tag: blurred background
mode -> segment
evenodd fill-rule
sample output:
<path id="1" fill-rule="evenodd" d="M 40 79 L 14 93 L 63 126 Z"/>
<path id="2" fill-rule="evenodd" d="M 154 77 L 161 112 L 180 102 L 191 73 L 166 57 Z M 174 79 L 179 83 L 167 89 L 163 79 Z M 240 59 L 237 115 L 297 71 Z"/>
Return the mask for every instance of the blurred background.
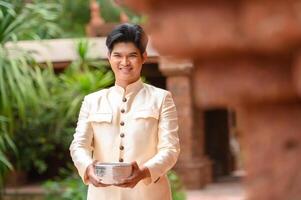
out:
<path id="1" fill-rule="evenodd" d="M 181 9 L 174 9 L 178 3 L 160 3 L 150 0 L 140 4 L 135 1 L 126 1 L 127 7 L 122 1 L 102 0 L 89 1 L 85 0 L 0 0 L 0 197 L 6 200 L 17 199 L 46 199 L 67 200 L 85 199 L 87 187 L 82 184 L 69 155 L 69 146 L 72 139 L 79 109 L 84 96 L 90 93 L 114 85 L 114 77 L 106 59 L 105 37 L 115 25 L 125 22 L 141 24 L 151 36 L 151 43 L 148 48 L 148 59 L 144 65 L 142 73 L 144 81 L 172 92 L 178 110 L 180 122 L 181 155 L 177 164 L 168 174 L 171 183 L 174 200 L 213 199 L 245 200 L 245 194 L 242 184 L 246 174 L 245 165 L 246 155 L 252 154 L 242 139 L 246 122 L 246 112 L 254 113 L 242 106 L 242 102 L 252 101 L 251 95 L 259 95 L 251 89 L 255 87 L 269 90 L 260 96 L 260 102 L 272 92 L 272 99 L 281 99 L 282 85 L 287 85 L 286 77 L 282 73 L 280 86 L 265 86 L 266 82 L 271 83 L 275 81 L 270 70 L 281 69 L 278 65 L 289 63 L 289 53 L 282 54 L 276 46 L 266 48 L 270 54 L 279 56 L 280 61 L 265 53 L 257 52 L 257 45 L 262 41 L 249 40 L 255 45 L 247 48 L 246 41 L 239 42 L 240 34 L 233 42 L 228 30 L 241 34 L 239 30 L 228 22 L 229 14 L 223 10 L 238 11 L 238 7 L 227 5 L 223 3 L 198 5 L 194 3 L 196 9 L 189 10 L 189 6 L 179 5 Z M 261 133 L 254 121 L 253 126 L 248 125 L 248 131 Z M 221 38 L 216 37 L 215 26 L 219 26 L 225 32 L 220 32 Z M 293 139 L 285 145 L 294 149 L 296 144 Z M 270 144 L 272 136 L 264 139 L 262 145 Z M 264 161 L 271 153 L 263 154 L 260 150 L 259 154 L 267 156 L 255 161 Z M 198 6 L 208 8 L 199 16 Z M 194 18 L 185 17 L 186 9 Z M 263 71 L 253 71 L 253 65 Z M 289 99 L 296 99 L 289 92 Z M 242 143 L 247 149 L 246 153 L 242 148 Z M 256 144 L 249 148 L 256 149 Z M 180 38 L 176 43 L 174 38 Z"/>

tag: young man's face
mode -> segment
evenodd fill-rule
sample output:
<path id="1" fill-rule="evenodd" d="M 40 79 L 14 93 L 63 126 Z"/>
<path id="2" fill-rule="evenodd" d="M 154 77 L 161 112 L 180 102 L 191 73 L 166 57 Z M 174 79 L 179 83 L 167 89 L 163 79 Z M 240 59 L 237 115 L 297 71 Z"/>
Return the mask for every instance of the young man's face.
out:
<path id="1" fill-rule="evenodd" d="M 119 83 L 124 83 L 129 84 L 134 82 L 138 80 L 140 77 L 142 66 L 146 59 L 146 53 L 141 54 L 139 50 L 133 43 L 129 42 L 121 42 L 115 44 L 111 53 L 108 54 L 108 58 L 112 69 L 115 75 L 116 82 Z"/>

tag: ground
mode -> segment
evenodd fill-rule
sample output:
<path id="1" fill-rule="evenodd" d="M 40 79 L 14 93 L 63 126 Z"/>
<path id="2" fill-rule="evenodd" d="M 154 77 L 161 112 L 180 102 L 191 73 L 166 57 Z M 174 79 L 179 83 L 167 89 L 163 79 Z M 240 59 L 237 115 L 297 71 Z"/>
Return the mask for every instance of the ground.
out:
<path id="1" fill-rule="evenodd" d="M 207 186 L 202 190 L 188 190 L 187 193 L 187 200 L 244 200 L 246 199 L 245 194 L 245 192 L 241 183 L 236 181 L 227 181 L 223 182 L 219 182 L 211 184 Z"/>

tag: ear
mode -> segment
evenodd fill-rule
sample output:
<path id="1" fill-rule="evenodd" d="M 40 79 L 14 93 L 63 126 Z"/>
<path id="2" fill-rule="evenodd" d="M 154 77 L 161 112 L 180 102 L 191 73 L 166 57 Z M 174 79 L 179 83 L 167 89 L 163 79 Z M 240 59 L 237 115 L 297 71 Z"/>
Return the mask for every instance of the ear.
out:
<path id="1" fill-rule="evenodd" d="M 107 54 L 107 58 L 110 64 L 111 62 L 111 54 L 108 50 Z"/>
<path id="2" fill-rule="evenodd" d="M 142 55 L 143 63 L 145 63 L 147 59 L 147 52 L 145 51 Z"/>

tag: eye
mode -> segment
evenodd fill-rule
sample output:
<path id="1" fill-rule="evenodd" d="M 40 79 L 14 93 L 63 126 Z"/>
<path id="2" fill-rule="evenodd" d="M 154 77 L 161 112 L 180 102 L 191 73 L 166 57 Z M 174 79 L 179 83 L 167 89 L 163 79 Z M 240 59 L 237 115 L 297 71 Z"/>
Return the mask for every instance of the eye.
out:
<path id="1" fill-rule="evenodd" d="M 138 56 L 136 54 L 132 54 L 128 56 L 131 58 L 136 58 Z"/>
<path id="2" fill-rule="evenodd" d="M 118 58 L 122 57 L 121 56 L 120 54 L 113 54 L 113 57 Z"/>

